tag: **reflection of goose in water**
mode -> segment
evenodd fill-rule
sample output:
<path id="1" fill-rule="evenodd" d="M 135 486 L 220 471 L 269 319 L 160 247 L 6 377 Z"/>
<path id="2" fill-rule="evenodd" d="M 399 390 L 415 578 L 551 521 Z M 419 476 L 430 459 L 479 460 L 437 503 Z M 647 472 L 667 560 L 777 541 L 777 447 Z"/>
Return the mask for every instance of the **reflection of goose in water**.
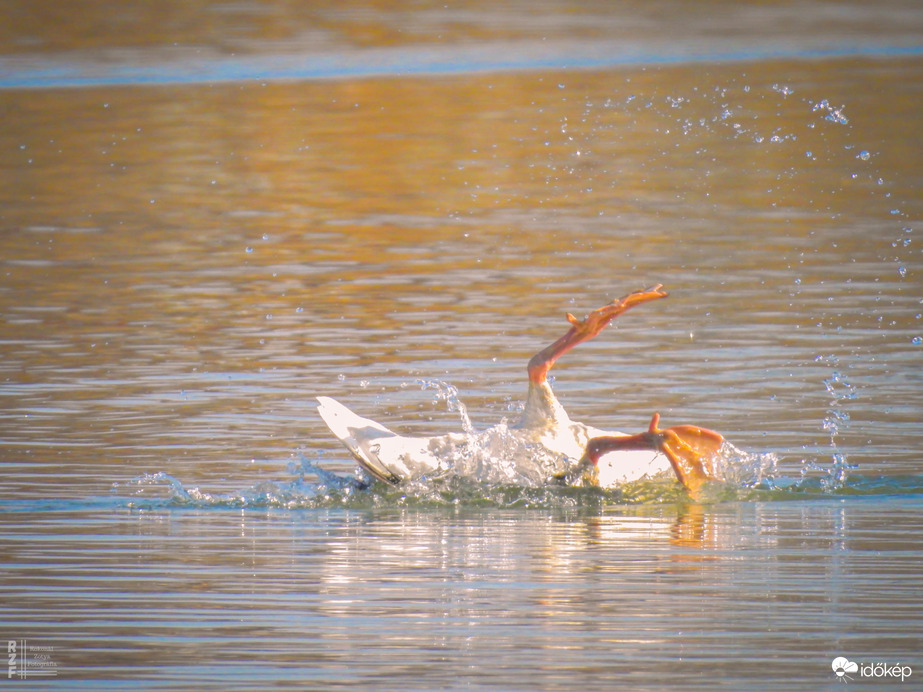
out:
<path id="1" fill-rule="evenodd" d="M 355 457 L 363 469 L 377 479 L 394 484 L 452 473 L 471 475 L 483 480 L 541 483 L 552 481 L 577 485 L 586 483 L 608 488 L 670 469 L 687 489 L 695 493 L 714 473 L 712 460 L 724 441 L 720 433 L 687 424 L 660 430 L 658 413 L 653 416 L 648 431 L 632 435 L 601 430 L 571 420 L 554 394 L 545 376 L 559 357 L 577 345 L 596 336 L 614 318 L 637 304 L 667 296 L 660 284 L 646 290 L 634 292 L 590 313 L 582 322 L 569 314 L 570 331 L 534 356 L 528 363 L 529 389 L 521 419 L 513 427 L 502 424 L 482 433 L 463 433 L 429 437 L 404 437 L 373 421 L 360 417 L 332 398 L 320 397 L 318 411 L 328 426 Z"/>

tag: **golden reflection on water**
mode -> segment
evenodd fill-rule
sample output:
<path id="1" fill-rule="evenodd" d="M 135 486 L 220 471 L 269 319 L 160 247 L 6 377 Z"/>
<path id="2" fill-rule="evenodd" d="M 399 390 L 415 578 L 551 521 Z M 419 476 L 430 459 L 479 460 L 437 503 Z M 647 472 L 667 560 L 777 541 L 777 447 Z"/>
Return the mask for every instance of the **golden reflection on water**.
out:
<path id="1" fill-rule="evenodd" d="M 589 310 L 620 292 L 661 281 L 674 293 L 668 306 L 625 318 L 633 347 L 615 334 L 574 354 L 561 386 L 600 392 L 575 406 L 578 419 L 609 414 L 613 394 L 634 412 L 619 425 L 636 426 L 655 407 L 761 444 L 759 430 L 794 432 L 779 444 L 826 444 L 819 424 L 830 405 L 821 382 L 830 372 L 808 373 L 818 353 L 856 354 L 870 362 L 910 342 L 915 281 L 899 281 L 901 225 L 916 213 L 916 148 L 889 145 L 894 120 L 914 122 L 902 80 L 834 63 L 810 68 L 824 70 L 824 97 L 837 104 L 864 78 L 875 98 L 851 100 L 849 129 L 813 113 L 814 89 L 800 85 L 798 64 L 789 66 L 793 95 L 772 86 L 780 66 L 701 70 L 696 68 L 287 84 L 2 93 L 10 121 L 3 134 L 4 239 L 7 370 L 17 382 L 37 384 L 33 398 L 75 414 L 66 434 L 96 441 L 100 408 L 117 446 L 131 446 L 111 415 L 174 421 L 191 442 L 213 424 L 238 426 L 266 409 L 304 410 L 313 393 L 353 394 L 335 378 L 354 369 L 364 379 L 417 370 L 426 361 L 446 364 L 427 374 L 465 383 L 474 406 L 519 399 L 524 360 L 561 330 L 563 312 Z M 177 405 L 186 390 L 202 390 L 196 373 L 272 373 L 295 380 L 265 384 L 284 393 L 240 391 Z M 69 368 L 99 382 L 62 399 L 39 386 L 60 380 Z M 742 420 L 728 402 L 752 396 L 782 402 Z M 282 450 L 324 434 L 321 428 L 283 425 Z M 646 379 L 637 368 L 646 362 L 673 369 L 667 378 Z M 619 362 L 630 368 L 636 391 L 626 397 Z M 870 389 L 865 418 L 881 421 Z M 860 147 L 876 151 L 873 165 L 856 158 Z M 893 203 L 902 215 L 891 224 L 883 210 Z M 741 361 L 728 348 L 758 349 Z M 913 415 L 888 406 L 895 421 Z M 878 177 L 890 169 L 885 198 Z M 188 430 L 189 413 L 203 422 Z M 889 119 L 874 115 L 886 103 Z"/>
<path id="2" fill-rule="evenodd" d="M 798 478 L 803 458 L 825 465 L 840 450 L 867 475 L 918 473 L 922 370 L 918 225 L 921 212 L 920 59 L 880 59 L 772 60 L 624 68 L 276 82 L 0 91 L 0 456 L 6 517 L 0 597 L 11 637 L 36 636 L 55 643 L 69 679 L 154 680 L 171 686 L 227 686 L 228 679 L 321 686 L 405 680 L 431 688 L 446 686 L 593 688 L 612 681 L 662 688 L 698 680 L 742 688 L 797 675 L 816 684 L 832 653 L 895 656 L 918 651 L 919 504 L 914 496 L 728 502 L 540 510 L 402 509 L 390 504 L 367 509 L 235 509 L 234 500 L 186 505 L 159 500 L 164 485 L 130 482 L 145 472 L 171 474 L 189 491 L 261 494 L 298 474 L 285 463 L 299 454 L 341 473 L 354 467 L 312 411 L 313 396 L 331 395 L 401 431 L 456 431 L 461 423 L 420 381 L 455 383 L 479 428 L 516 415 L 528 357 L 563 332 L 566 312 L 581 314 L 629 290 L 663 281 L 672 297 L 632 313 L 556 366 L 556 390 L 574 418 L 605 427 L 642 429 L 655 409 L 668 421 L 716 427 L 744 449 L 779 452 L 781 474 Z M 146 3 L 13 3 L 0 27 L 0 51 L 28 63 L 46 53 L 82 60 L 156 62 L 176 49 L 187 58 L 263 50 L 324 52 L 442 42 L 626 38 L 667 41 L 696 27 L 735 24 L 738 38 L 833 30 L 799 4 L 716 7 L 692 17 L 677 3 L 509 6 L 506 21 L 485 5 L 420 7 L 406 15 L 393 5 L 158 3 L 155 17 Z M 914 33 L 916 3 L 893 2 L 886 8 L 849 2 L 825 9 L 898 43 Z M 502 674 L 483 664 L 500 655 L 510 668 Z"/>
<path id="3" fill-rule="evenodd" d="M 337 450 L 310 407 L 313 395 L 334 395 L 404 431 L 445 432 L 459 425 L 417 392 L 418 380 L 444 379 L 457 385 L 481 428 L 513 414 L 524 390 L 523 366 L 530 355 L 561 334 L 564 312 L 584 313 L 628 290 L 663 282 L 671 299 L 626 317 L 616 329 L 573 353 L 556 370 L 558 391 L 574 418 L 606 427 L 641 429 L 655 409 L 672 423 L 693 422 L 721 430 L 742 447 L 782 453 L 789 473 L 803 460 L 831 457 L 831 411 L 851 415 L 834 437 L 855 463 L 915 469 L 913 426 L 921 411 L 919 395 L 919 280 L 911 229 L 920 214 L 916 101 L 907 85 L 921 79 L 918 60 L 876 62 L 843 60 L 346 80 L 0 92 L 5 121 L 0 137 L 2 313 L 7 328 L 2 348 L 10 449 L 46 458 L 50 450 L 80 460 L 79 444 L 94 449 L 107 468 L 127 458 L 137 471 L 177 471 L 193 482 L 268 471 L 298 448 Z M 848 124 L 826 119 L 846 112 Z"/>
<path id="4" fill-rule="evenodd" d="M 812 679 L 828 645 L 905 654 L 914 636 L 914 612 L 905 606 L 919 598 L 913 565 L 919 552 L 919 504 L 912 499 L 889 505 L 888 516 L 900 533 L 880 524 L 880 505 L 866 503 L 814 502 L 738 503 L 708 508 L 710 528 L 707 542 L 677 540 L 677 526 L 698 522 L 701 507 L 622 508 L 588 516 L 573 511 L 381 510 L 365 512 L 229 510 L 151 511 L 78 513 L 71 523 L 54 522 L 56 534 L 38 533 L 30 523 L 16 520 L 4 537 L 9 563 L 3 593 L 30 595 L 29 605 L 10 610 L 11 626 L 22 627 L 28 614 L 30 636 L 53 642 L 66 680 L 182 676 L 185 683 L 231 675 L 335 679 L 399 678 L 424 661 L 414 680 L 436 684 L 469 668 L 486 687 L 513 669 L 529 681 L 588 680 L 620 670 L 629 675 L 642 669 L 646 680 L 672 681 L 678 661 L 690 661 L 682 675 L 711 680 L 715 666 L 730 665 L 745 679 L 766 679 L 762 657 L 768 652 L 789 662 L 786 675 Z M 507 655 L 503 670 L 483 663 L 499 651 Z"/>

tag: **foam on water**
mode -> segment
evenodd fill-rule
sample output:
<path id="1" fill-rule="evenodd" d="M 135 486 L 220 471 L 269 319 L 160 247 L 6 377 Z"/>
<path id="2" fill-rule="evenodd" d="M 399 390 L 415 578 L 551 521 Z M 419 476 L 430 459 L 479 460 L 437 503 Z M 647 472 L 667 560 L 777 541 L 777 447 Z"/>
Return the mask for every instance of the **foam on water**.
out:
<path id="1" fill-rule="evenodd" d="M 566 460 L 514 434 L 506 418 L 482 432 L 476 429 L 455 385 L 442 380 L 416 380 L 421 389 L 434 391 L 433 407 L 445 406 L 456 415 L 465 437 L 446 444 L 447 461 L 437 474 L 395 487 L 372 481 L 358 468 L 355 477 L 327 471 L 320 461 L 302 457 L 288 466 L 292 479 L 270 481 L 229 493 L 212 493 L 196 487 L 188 488 L 180 480 L 164 472 L 142 475 L 127 483 L 113 485 L 113 491 L 125 499 L 129 507 L 163 506 L 192 507 L 362 508 L 395 506 L 462 505 L 501 507 L 564 507 L 691 501 L 672 474 L 663 473 L 611 489 L 560 486 L 548 481 L 566 465 Z M 855 468 L 847 463 L 846 455 L 838 448 L 838 436 L 851 419 L 843 405 L 856 398 L 856 389 L 841 371 L 839 358 L 832 354 L 814 359 L 833 370 L 823 383 L 830 401 L 823 427 L 829 435 L 832 462 L 823 458 L 803 459 L 800 472 L 796 477 L 780 474 L 778 455 L 770 451 L 745 451 L 726 441 L 713 461 L 716 476 L 723 480 L 711 484 L 696 501 L 712 502 L 733 500 L 844 494 L 915 493 L 922 485 L 914 480 L 850 477 Z"/>
<path id="2" fill-rule="evenodd" d="M 450 412 L 456 412 L 460 419 L 464 433 L 468 435 L 474 435 L 476 432 L 468 414 L 467 407 L 460 399 L 457 387 L 449 383 L 437 380 L 420 380 L 421 390 L 436 390 L 433 400 L 434 405 L 442 401 L 445 401 Z"/>
<path id="3" fill-rule="evenodd" d="M 275 508 L 292 509 L 333 508 L 354 509 L 456 506 L 511 508 L 576 508 L 599 511 L 610 505 L 774 500 L 826 496 L 917 494 L 923 492 L 923 477 L 866 477 L 847 473 L 845 456 L 836 454 L 832 466 L 816 461 L 805 461 L 798 477 L 780 474 L 776 453 L 744 451 L 726 441 L 713 461 L 719 481 L 710 484 L 701 496 L 691 499 L 671 474 L 662 473 L 609 489 L 555 485 L 547 481 L 561 460 L 511 434 L 506 421 L 481 432 L 475 430 L 454 385 L 439 381 L 422 381 L 422 389 L 435 389 L 434 403 L 446 402 L 450 410 L 458 414 L 467 438 L 452 449 L 453 463 L 437 476 L 424 478 L 396 487 L 368 479 L 358 468 L 355 477 L 326 470 L 321 461 L 301 457 L 288 465 L 289 479 L 267 481 L 229 493 L 216 493 L 185 485 L 181 480 L 164 472 L 142 475 L 127 482 L 113 484 L 113 492 L 129 509 L 180 508 Z M 834 404 L 842 397 L 837 388 L 843 378 L 834 377 L 826 383 Z M 831 446 L 836 449 L 836 427 L 841 418 L 831 411 Z M 515 462 L 527 457 L 529 464 Z"/>
<path id="4" fill-rule="evenodd" d="M 773 454 L 755 455 L 742 453 L 734 470 L 736 477 L 708 487 L 702 496 L 693 501 L 671 477 L 663 475 L 642 479 L 608 490 L 591 487 L 493 485 L 457 475 L 395 487 L 378 482 L 369 484 L 357 477 L 332 474 L 306 458 L 293 465 L 294 478 L 264 482 L 227 493 L 210 492 L 194 486 L 187 488 L 182 481 L 164 472 L 142 475 L 127 482 L 114 484 L 112 490 L 117 505 L 132 510 L 183 509 L 366 509 L 464 507 L 543 509 L 578 509 L 594 512 L 605 511 L 606 507 L 645 504 L 709 504 L 738 501 L 752 502 L 866 496 L 902 496 L 923 494 L 923 476 L 876 477 L 855 475 L 836 486 L 819 477 L 763 476 L 757 483 L 752 480 L 773 463 Z M 727 464 L 731 458 L 729 453 L 722 461 Z"/>

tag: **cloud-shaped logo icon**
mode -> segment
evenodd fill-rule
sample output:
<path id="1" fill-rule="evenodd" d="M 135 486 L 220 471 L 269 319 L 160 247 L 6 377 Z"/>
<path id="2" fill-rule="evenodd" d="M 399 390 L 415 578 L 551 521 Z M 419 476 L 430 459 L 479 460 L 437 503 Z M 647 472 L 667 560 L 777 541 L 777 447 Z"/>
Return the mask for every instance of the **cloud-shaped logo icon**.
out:
<path id="1" fill-rule="evenodd" d="M 846 674 L 858 672 L 859 667 L 857 663 L 849 661 L 846 657 L 837 657 L 832 662 L 832 668 L 836 676 L 841 679 L 850 677 Z"/>

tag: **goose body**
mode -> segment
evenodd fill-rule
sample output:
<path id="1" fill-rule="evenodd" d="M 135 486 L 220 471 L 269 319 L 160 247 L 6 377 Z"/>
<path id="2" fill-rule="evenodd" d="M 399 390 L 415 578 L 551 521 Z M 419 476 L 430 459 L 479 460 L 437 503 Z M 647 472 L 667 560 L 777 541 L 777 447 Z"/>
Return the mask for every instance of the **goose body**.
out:
<path id="1" fill-rule="evenodd" d="M 528 364 L 529 388 L 521 419 L 514 425 L 500 424 L 481 433 L 455 433 L 431 437 L 402 436 L 374 421 L 358 415 L 331 397 L 318 397 L 318 412 L 325 423 L 371 477 L 394 485 L 452 474 L 467 476 L 486 482 L 534 485 L 547 483 L 592 484 L 607 488 L 672 470 L 688 490 L 695 491 L 712 475 L 710 460 L 724 441 L 720 434 L 695 426 L 680 426 L 659 430 L 659 416 L 655 413 L 647 432 L 631 435 L 599 429 L 571 420 L 550 387 L 546 375 L 558 357 L 580 343 L 597 335 L 614 317 L 637 304 L 668 295 L 658 286 L 628 295 L 589 314 L 582 322 L 568 314 L 571 329 L 561 338 L 534 356 Z"/>
<path id="2" fill-rule="evenodd" d="M 375 478 L 393 484 L 437 477 L 456 471 L 486 480 L 515 482 L 539 485 L 570 476 L 579 476 L 583 470 L 580 464 L 590 439 L 606 436 L 627 437 L 624 433 L 603 431 L 577 422 L 554 430 L 499 426 L 473 436 L 459 433 L 430 437 L 403 436 L 372 420 L 360 416 L 333 398 L 318 396 L 318 412 L 331 431 L 351 453 L 363 470 Z M 608 488 L 671 470 L 669 459 L 662 453 L 651 450 L 622 450 L 604 453 L 598 458 L 596 484 Z"/>

